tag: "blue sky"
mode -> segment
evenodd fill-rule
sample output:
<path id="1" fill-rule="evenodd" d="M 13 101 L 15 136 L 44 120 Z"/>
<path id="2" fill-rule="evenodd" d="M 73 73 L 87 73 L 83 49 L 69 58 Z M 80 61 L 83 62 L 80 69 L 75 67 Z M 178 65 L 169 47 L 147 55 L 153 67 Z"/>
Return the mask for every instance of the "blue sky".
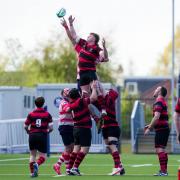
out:
<path id="1" fill-rule="evenodd" d="M 97 32 L 102 37 L 108 37 L 116 49 L 116 55 L 110 60 L 115 64 L 121 63 L 123 66 L 125 71 L 125 75 L 129 75 L 132 69 L 134 75 L 143 76 L 150 74 L 151 67 L 155 65 L 156 61 L 167 45 L 171 41 L 172 35 L 172 0 L 113 0 L 109 1 L 101 0 L 93 0 L 89 1 L 81 0 L 13 0 L 0 0 L 0 20 L 1 24 L 0 33 L 0 53 L 6 53 L 6 50 L 4 41 L 9 38 L 18 38 L 25 50 L 30 50 L 36 47 L 38 43 L 44 41 L 50 37 L 53 31 L 60 31 L 64 36 L 66 35 L 59 24 L 59 20 L 56 16 L 56 12 L 62 7 L 66 8 L 67 12 L 67 17 L 71 14 L 76 17 L 75 26 L 80 36 L 86 38 L 89 32 Z M 175 26 L 180 25 L 180 0 L 175 0 Z"/>

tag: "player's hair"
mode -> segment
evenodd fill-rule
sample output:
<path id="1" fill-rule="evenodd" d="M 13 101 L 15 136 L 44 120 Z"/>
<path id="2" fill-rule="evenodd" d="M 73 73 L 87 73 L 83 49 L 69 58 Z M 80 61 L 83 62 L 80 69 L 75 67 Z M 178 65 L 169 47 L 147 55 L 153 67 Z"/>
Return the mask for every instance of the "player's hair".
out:
<path id="1" fill-rule="evenodd" d="M 40 96 L 41 97 L 37 97 L 34 102 L 36 103 L 34 104 L 38 107 L 42 107 L 44 105 L 45 101 L 44 97 Z"/>
<path id="2" fill-rule="evenodd" d="M 66 96 L 66 98 L 69 94 L 70 89 L 68 88 L 64 88 L 61 92 L 61 96 Z"/>
<path id="3" fill-rule="evenodd" d="M 95 44 L 98 44 L 100 38 L 98 34 L 94 33 L 89 33 L 95 37 Z"/>
<path id="4" fill-rule="evenodd" d="M 69 96 L 71 99 L 75 99 L 80 98 L 80 94 L 78 89 L 76 88 L 72 88 L 69 92 Z"/>
<path id="5" fill-rule="evenodd" d="M 161 94 L 164 98 L 167 94 L 167 89 L 166 88 L 162 86 L 161 89 Z"/>

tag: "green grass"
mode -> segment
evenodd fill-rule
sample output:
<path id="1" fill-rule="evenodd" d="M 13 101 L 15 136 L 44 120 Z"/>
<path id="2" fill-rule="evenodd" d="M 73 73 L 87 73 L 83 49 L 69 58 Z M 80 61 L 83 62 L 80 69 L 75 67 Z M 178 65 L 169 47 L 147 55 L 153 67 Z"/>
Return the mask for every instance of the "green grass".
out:
<path id="1" fill-rule="evenodd" d="M 142 155 L 132 154 L 128 152 L 124 153 L 126 149 L 123 149 L 123 152 L 121 156 L 126 172 L 125 176 L 118 177 L 120 176 L 107 176 L 107 174 L 111 172 L 113 165 L 112 157 L 108 154 L 88 154 L 83 162 L 80 167 L 81 172 L 85 174 L 80 177 L 75 176 L 53 177 L 55 175 L 52 169 L 52 165 L 57 161 L 58 156 L 53 154 L 49 159 L 47 159 L 46 163 L 40 167 L 39 172 L 39 177 L 35 179 L 50 180 L 51 179 L 71 180 L 71 179 L 75 180 L 79 179 L 88 180 L 108 180 L 112 179 L 135 180 L 153 180 L 157 179 L 176 180 L 177 178 L 177 173 L 179 164 L 178 160 L 180 160 L 180 156 L 176 155 L 169 155 L 169 160 L 168 167 L 169 177 L 154 177 L 151 175 L 159 170 L 159 166 L 157 158 L 155 154 L 147 155 Z M 29 176 L 29 172 L 28 161 L 29 155 L 25 154 L 18 154 L 14 155 L 10 154 L 0 154 L 0 180 L 22 180 L 31 179 Z M 134 167 L 131 165 L 142 165 L 144 164 L 151 164 L 148 166 Z M 64 165 L 62 171 L 64 174 Z M 21 159 L 25 157 L 27 159 Z M 15 158 L 17 160 L 11 160 Z"/>

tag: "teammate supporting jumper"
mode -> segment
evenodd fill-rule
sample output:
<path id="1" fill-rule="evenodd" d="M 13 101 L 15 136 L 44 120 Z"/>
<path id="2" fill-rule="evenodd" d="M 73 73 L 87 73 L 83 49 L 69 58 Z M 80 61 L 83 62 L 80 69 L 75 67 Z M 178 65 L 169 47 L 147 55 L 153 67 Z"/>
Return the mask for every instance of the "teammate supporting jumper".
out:
<path id="1" fill-rule="evenodd" d="M 59 127 L 58 129 L 62 138 L 64 145 L 65 148 L 63 153 L 62 154 L 59 158 L 57 162 L 53 166 L 53 168 L 58 175 L 61 175 L 61 166 L 63 162 L 65 163 L 66 167 L 66 174 L 68 174 L 70 173 L 70 169 L 68 168 L 70 157 L 70 155 L 73 149 L 74 145 L 73 128 L 74 124 L 73 122 L 73 118 L 71 112 L 66 112 L 66 108 L 68 107 L 69 99 L 68 101 L 68 96 L 70 89 L 68 88 L 66 88 L 61 91 L 61 96 L 63 97 L 63 101 L 62 99 L 59 106 L 59 120 L 58 125 L 59 123 Z"/>
<path id="2" fill-rule="evenodd" d="M 109 175 L 124 175 L 125 173 L 125 171 L 120 159 L 120 155 L 118 151 L 117 145 L 119 144 L 120 133 L 120 129 L 118 123 L 116 119 L 116 115 L 115 102 L 118 97 L 118 94 L 115 90 L 111 89 L 107 90 L 109 91 L 105 91 L 100 83 L 101 82 L 96 81 L 96 83 L 94 83 L 94 87 L 91 88 L 95 88 L 94 92 L 96 92 L 98 101 L 101 106 L 106 112 L 103 116 L 102 133 L 105 144 L 107 145 L 109 149 L 111 154 L 114 161 L 114 167 L 112 171 Z"/>
<path id="3" fill-rule="evenodd" d="M 37 108 L 33 111 L 29 113 L 26 120 L 24 124 L 24 127 L 26 131 L 29 135 L 29 141 L 30 157 L 29 164 L 31 175 L 31 177 L 37 177 L 38 175 L 38 170 L 39 166 L 45 162 L 47 151 L 47 136 L 53 129 L 53 124 L 52 117 L 49 112 L 46 111 L 43 107 L 45 100 L 43 97 L 37 97 L 35 100 L 35 104 Z M 36 157 L 38 151 L 39 153 L 39 157 L 36 162 Z"/>
<path id="4" fill-rule="evenodd" d="M 61 23 L 65 29 L 68 36 L 74 46 L 76 52 L 78 57 L 78 65 L 77 70 L 78 68 L 79 81 L 79 85 L 82 91 L 85 91 L 90 93 L 90 87 L 89 85 L 91 80 L 97 80 L 96 69 L 96 64 L 100 63 L 101 62 L 107 62 L 108 60 L 108 53 L 106 47 L 105 41 L 103 38 L 102 42 L 102 46 L 103 48 L 101 49 L 98 44 L 99 40 L 99 35 L 95 33 L 90 33 L 86 40 L 82 39 L 78 37 L 74 28 L 73 23 L 75 19 L 71 16 L 69 16 L 69 28 L 68 26 L 65 20 L 66 19 L 62 19 Z"/>
<path id="5" fill-rule="evenodd" d="M 168 176 L 167 170 L 168 156 L 168 155 L 165 149 L 167 145 L 169 135 L 170 131 L 169 127 L 168 118 L 167 104 L 165 100 L 165 98 L 167 94 L 167 89 L 164 87 L 160 87 L 160 86 L 154 91 L 154 95 L 153 95 L 156 99 L 156 100 L 153 106 L 153 117 L 151 122 L 147 127 L 145 130 L 144 134 L 147 135 L 148 135 L 151 130 L 154 129 L 155 131 L 155 146 L 156 152 L 158 156 L 160 165 L 160 171 L 156 174 L 153 175 L 156 176 Z"/>
<path id="6" fill-rule="evenodd" d="M 67 107 L 67 112 L 69 112 L 71 111 L 73 115 L 74 125 L 73 133 L 74 135 L 74 143 L 75 143 L 73 151 L 70 156 L 69 169 L 71 169 L 71 175 L 81 175 L 78 168 L 88 152 L 91 145 L 91 130 L 92 124 L 90 114 L 88 107 L 88 106 L 93 99 L 91 98 L 93 97 L 87 98 L 81 98 L 78 89 L 74 88 L 70 90 L 69 95 L 70 102 L 69 105 L 69 110 Z M 93 91 L 92 94 L 94 93 Z"/>

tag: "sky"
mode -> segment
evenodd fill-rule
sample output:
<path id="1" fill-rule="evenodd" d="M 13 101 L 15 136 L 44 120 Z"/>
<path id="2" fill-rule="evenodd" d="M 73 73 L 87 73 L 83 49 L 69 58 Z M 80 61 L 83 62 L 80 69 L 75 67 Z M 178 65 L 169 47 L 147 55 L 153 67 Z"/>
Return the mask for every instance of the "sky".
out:
<path id="1" fill-rule="evenodd" d="M 153 66 L 156 66 L 156 62 L 162 53 L 164 49 L 172 39 L 172 0 L 93 0 L 89 1 L 85 0 L 0 0 L 0 20 L 1 24 L 0 33 L 0 53 L 8 53 L 6 46 L 5 41 L 10 38 L 18 39 L 22 45 L 25 51 L 29 51 L 37 47 L 37 43 L 45 41 L 50 38 L 53 32 L 61 32 L 65 37 L 66 35 L 55 13 L 62 7 L 66 9 L 67 13 L 65 18 L 72 14 L 76 18 L 74 24 L 79 36 L 85 39 L 91 31 L 99 34 L 101 38 L 104 37 L 108 39 L 112 44 L 116 51 L 115 55 L 110 59 L 114 65 L 118 64 L 122 64 L 125 75 L 146 76 L 150 74 Z M 175 27 L 180 24 L 180 0 L 175 0 Z"/>

